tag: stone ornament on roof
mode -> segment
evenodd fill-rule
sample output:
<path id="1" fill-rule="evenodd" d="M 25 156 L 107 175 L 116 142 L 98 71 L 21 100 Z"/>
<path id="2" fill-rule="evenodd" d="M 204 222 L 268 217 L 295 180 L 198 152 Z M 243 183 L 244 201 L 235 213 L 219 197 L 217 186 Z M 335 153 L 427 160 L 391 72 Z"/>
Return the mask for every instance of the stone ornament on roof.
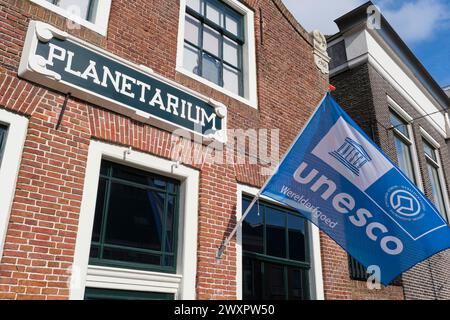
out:
<path id="1" fill-rule="evenodd" d="M 324 74 L 329 74 L 329 63 L 331 59 L 328 54 L 327 51 L 327 42 L 325 37 L 319 30 L 315 30 L 312 32 L 313 38 L 314 56 L 314 60 L 316 65 L 320 71 Z"/>

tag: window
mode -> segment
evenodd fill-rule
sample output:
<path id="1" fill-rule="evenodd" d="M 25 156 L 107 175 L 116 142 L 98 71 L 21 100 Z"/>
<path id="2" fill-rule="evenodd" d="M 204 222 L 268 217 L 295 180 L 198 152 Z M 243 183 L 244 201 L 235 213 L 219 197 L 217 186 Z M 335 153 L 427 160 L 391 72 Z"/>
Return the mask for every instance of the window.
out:
<path id="1" fill-rule="evenodd" d="M 93 14 L 96 7 L 96 2 L 99 0 L 46 0 L 54 5 L 59 7 L 67 11 L 75 14 L 81 18 L 92 22 L 93 18 Z"/>
<path id="2" fill-rule="evenodd" d="M 308 250 L 308 228 L 307 221 L 294 211 L 260 201 L 252 209 L 243 224 L 242 234 L 243 256 L 243 299 L 258 300 L 264 299 L 293 300 L 309 299 L 308 273 L 310 266 Z M 243 211 L 249 206 L 251 199 L 243 196 Z"/>
<path id="3" fill-rule="evenodd" d="M 183 65 L 187 70 L 208 80 L 238 95 L 243 96 L 243 78 L 242 55 L 244 42 L 243 20 L 243 16 L 222 2 L 215 0 L 188 0 L 186 6 L 185 25 Z"/>
<path id="4" fill-rule="evenodd" d="M 27 132 L 28 120 L 26 117 L 17 115 L 4 109 L 0 109 L 0 260 L 2 258 L 7 229 L 9 221 L 11 209 L 15 193 L 18 174 L 22 158 L 22 152 Z"/>
<path id="5" fill-rule="evenodd" d="M 106 36 L 107 32 L 109 16 L 111 4 L 111 0 L 29 0 L 68 19 L 76 23 L 72 26 L 77 28 L 76 24 L 81 25 L 105 36 Z"/>
<path id="6" fill-rule="evenodd" d="M 5 125 L 0 124 L 0 167 L 1 165 L 2 159 L 5 146 L 6 142 L 6 138 L 8 129 L 9 128 Z"/>
<path id="7" fill-rule="evenodd" d="M 254 35 L 254 12 L 237 0 L 180 0 L 180 16 L 178 40 L 177 71 L 184 74 L 252 107 L 257 107 L 255 42 Z"/>
<path id="8" fill-rule="evenodd" d="M 409 131 L 408 123 L 404 120 L 397 114 L 391 110 L 390 117 L 390 121 L 393 129 L 394 137 L 394 142 L 397 153 L 397 158 L 399 167 L 408 178 L 412 181 L 417 184 L 417 178 L 415 173 L 412 155 L 412 150 L 413 141 Z"/>
<path id="9" fill-rule="evenodd" d="M 90 264 L 97 265 L 153 270 L 174 273 L 176 269 L 177 234 L 179 196 L 179 183 L 174 180 L 103 160 L 101 166 L 90 254 Z"/>
<path id="10" fill-rule="evenodd" d="M 435 205 L 443 217 L 447 220 L 447 215 L 443 189 L 441 181 L 442 181 L 441 174 L 440 162 L 438 158 L 438 150 L 427 141 L 423 139 L 424 150 L 426 161 L 428 175 L 431 186 L 433 201 Z"/>
<path id="11" fill-rule="evenodd" d="M 92 288 L 86 288 L 84 300 L 174 300 L 174 294 L 151 292 L 132 291 L 124 290 L 104 289 Z"/>
<path id="12" fill-rule="evenodd" d="M 354 258 L 352 256 L 348 255 L 349 271 L 351 280 L 365 281 L 367 280 L 369 275 L 368 276 L 367 270 L 364 265 L 363 265 L 358 261 Z"/>

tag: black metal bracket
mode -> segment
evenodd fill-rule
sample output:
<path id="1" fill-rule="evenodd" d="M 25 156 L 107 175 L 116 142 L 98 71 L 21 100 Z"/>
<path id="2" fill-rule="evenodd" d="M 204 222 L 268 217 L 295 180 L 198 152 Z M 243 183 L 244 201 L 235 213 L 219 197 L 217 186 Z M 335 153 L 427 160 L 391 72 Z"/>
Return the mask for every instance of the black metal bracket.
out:
<path id="1" fill-rule="evenodd" d="M 70 92 L 65 95 L 65 99 L 63 104 L 61 110 L 55 129 L 58 130 L 60 126 L 66 109 L 68 101 L 71 96 L 71 94 Z"/>

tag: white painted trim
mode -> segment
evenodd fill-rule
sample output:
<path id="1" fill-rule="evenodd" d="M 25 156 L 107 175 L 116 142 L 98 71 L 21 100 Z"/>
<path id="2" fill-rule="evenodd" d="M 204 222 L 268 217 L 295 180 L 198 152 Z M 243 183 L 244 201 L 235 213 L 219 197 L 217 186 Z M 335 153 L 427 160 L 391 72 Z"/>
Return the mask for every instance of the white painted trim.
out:
<path id="1" fill-rule="evenodd" d="M 197 243 L 199 172 L 195 170 L 182 165 L 176 167 L 174 162 L 141 152 L 133 151 L 128 155 L 124 154 L 127 148 L 97 141 L 91 141 L 87 163 L 83 196 L 80 215 L 70 289 L 70 299 L 83 299 L 85 287 L 91 283 L 98 287 L 103 283 L 107 288 L 111 288 L 111 283 L 117 283 L 117 289 L 137 285 L 125 279 L 134 278 L 147 279 L 158 274 L 160 280 L 180 278 L 176 299 L 196 299 Z M 103 268 L 99 269 L 88 265 L 91 238 L 95 211 L 96 199 L 101 161 L 104 158 L 127 165 L 150 171 L 177 179 L 181 182 L 178 256 L 177 273 L 173 276 L 169 274 L 121 269 L 115 269 L 113 273 L 110 268 Z M 172 286 L 167 283 L 161 283 L 158 288 L 168 288 Z M 151 283 L 147 289 L 155 289 L 155 284 Z M 173 293 L 171 289 L 163 292 Z M 111 280 L 112 276 L 118 278 Z"/>
<path id="2" fill-rule="evenodd" d="M 177 297 L 182 279 L 182 275 L 167 274 L 152 272 L 127 269 L 121 269 L 99 266 L 88 266 L 88 269 L 86 279 L 86 287 L 93 288 L 111 289 L 148 292 L 171 293 Z"/>
<path id="3" fill-rule="evenodd" d="M 343 36 L 346 41 L 346 50 L 348 61 L 340 66 L 330 70 L 330 78 L 348 69 L 354 68 L 364 63 L 368 63 L 406 100 L 414 107 L 422 117 L 439 110 L 435 105 L 440 105 L 420 83 L 419 80 L 414 77 L 412 73 L 393 52 L 380 36 L 378 36 L 377 31 L 358 30 L 346 32 Z M 424 118 L 445 138 L 447 137 L 444 110 L 442 114 L 436 113 L 430 116 Z"/>
<path id="4" fill-rule="evenodd" d="M 25 117 L 17 115 L 3 109 L 0 109 L 0 123 L 7 125 L 8 128 L 2 161 L 0 165 L 0 259 L 1 261 L 10 216 L 11 208 L 16 188 L 16 183 L 22 157 L 23 148 L 26 137 L 28 123 L 28 119 Z"/>
<path id="5" fill-rule="evenodd" d="M 403 120 L 407 122 L 406 126 L 409 134 L 409 138 L 397 131 L 400 135 L 410 143 L 413 170 L 416 178 L 417 179 L 416 184 L 419 189 L 424 192 L 423 180 L 421 175 L 419 162 L 417 148 L 413 129 L 411 123 L 413 119 L 404 109 L 400 107 L 400 105 L 395 102 L 391 97 L 387 96 L 388 104 L 390 109 L 394 110 Z"/>
<path id="6" fill-rule="evenodd" d="M 436 156 L 437 162 L 431 159 L 429 160 L 435 162 L 438 166 L 438 173 L 441 190 L 444 199 L 445 213 L 444 213 L 447 219 L 447 223 L 450 223 L 450 202 L 448 190 L 446 186 L 445 176 L 442 164 L 440 153 L 439 154 L 440 144 L 426 131 L 420 126 L 420 131 L 422 138 L 432 145 L 435 149 L 434 151 Z M 429 163 L 425 163 L 426 167 Z M 424 169 L 424 170 L 428 171 L 428 168 Z M 425 155 L 426 159 L 428 157 Z"/>
<path id="7" fill-rule="evenodd" d="M 394 57 L 387 49 L 388 45 L 383 43 L 384 41 L 378 37 L 376 33 L 366 31 L 369 51 L 369 62 L 411 105 L 423 116 L 440 110 L 435 106 L 440 104 L 434 98 L 430 97 L 429 93 L 423 89 L 418 80 L 411 77 L 409 69 L 403 65 L 401 61 L 398 57 Z M 440 134 L 445 137 L 445 120 L 443 114 L 437 113 L 424 118 L 432 125 L 433 125 Z"/>
<path id="8" fill-rule="evenodd" d="M 320 242 L 320 232 L 318 228 L 310 223 L 308 223 L 310 233 L 310 241 L 311 247 L 310 249 L 311 265 L 309 276 L 311 298 L 317 300 L 324 300 L 324 291 L 322 271 L 322 264 Z M 237 231 L 236 240 L 236 272 L 237 294 L 237 299 L 242 300 L 243 295 L 242 262 L 242 226 Z M 254 196 L 258 193 L 259 189 L 245 185 L 237 184 L 237 193 L 236 216 L 238 221 L 242 216 L 242 198 L 243 194 L 246 194 Z M 265 196 L 261 196 L 261 199 L 283 207 L 285 206 Z"/>
<path id="9" fill-rule="evenodd" d="M 388 105 L 402 117 L 406 122 L 410 123 L 413 121 L 413 117 L 408 114 L 403 108 L 401 108 L 399 104 L 394 101 L 396 100 L 392 99 L 388 94 L 387 97 Z"/>
<path id="10" fill-rule="evenodd" d="M 243 72 L 244 86 L 244 97 L 239 96 L 239 95 L 221 87 L 208 80 L 190 72 L 183 67 L 184 29 L 185 31 L 185 14 L 186 0 L 180 0 L 180 7 L 178 31 L 177 53 L 176 60 L 176 71 L 181 73 L 211 87 L 216 90 L 221 92 L 233 98 L 254 108 L 258 107 L 257 88 L 256 65 L 255 35 L 254 33 L 254 12 L 237 0 L 221 0 L 244 16 L 245 43 L 243 47 L 243 62 L 244 68 Z"/>
<path id="11" fill-rule="evenodd" d="M 440 145 L 427 131 L 420 126 L 419 129 L 421 134 L 423 138 L 427 141 L 434 147 L 437 149 L 440 149 L 441 146 Z"/>
<path id="12" fill-rule="evenodd" d="M 94 22 L 88 21 L 64 9 L 45 0 L 28 0 L 60 15 L 78 24 L 94 31 L 102 35 L 103 36 L 107 36 L 108 25 L 110 13 L 111 5 L 111 0 L 98 0 L 96 3 L 95 15 L 93 19 Z"/>

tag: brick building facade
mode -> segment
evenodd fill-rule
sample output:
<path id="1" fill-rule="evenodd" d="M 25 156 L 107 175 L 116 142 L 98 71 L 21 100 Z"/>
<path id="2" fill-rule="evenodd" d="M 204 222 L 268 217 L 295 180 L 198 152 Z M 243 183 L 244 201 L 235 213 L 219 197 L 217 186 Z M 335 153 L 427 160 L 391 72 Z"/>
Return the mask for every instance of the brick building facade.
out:
<path id="1" fill-rule="evenodd" d="M 239 186 L 260 187 L 266 177 L 260 175 L 259 165 L 179 164 L 171 159 L 172 133 L 110 110 L 109 105 L 96 105 L 40 84 L 18 78 L 19 65 L 31 20 L 44 22 L 76 38 L 132 63 L 150 68 L 155 74 L 206 101 L 210 98 L 225 105 L 228 112 L 228 128 L 253 129 L 280 129 L 280 151 L 284 152 L 325 92 L 329 79 L 316 68 L 313 58 L 312 37 L 298 24 L 280 1 L 225 1 L 227 10 L 233 10 L 242 16 L 248 32 L 244 50 L 256 67 L 245 70 L 244 94 L 238 96 L 179 68 L 179 45 L 185 35 L 179 30 L 185 16 L 186 1 L 103 1 L 90 15 L 97 18 L 70 16 L 79 26 L 66 19 L 70 8 L 58 7 L 47 1 L 5 0 L 0 3 L 1 37 L 0 68 L 1 122 L 8 130 L 2 163 L 1 255 L 0 272 L 0 299 L 82 299 L 90 289 L 107 290 L 89 293 L 93 296 L 108 293 L 108 289 L 119 289 L 123 292 L 167 294 L 166 298 L 189 299 L 239 299 L 240 272 L 237 265 L 236 244 L 234 240 L 220 262 L 215 259 L 216 250 L 236 222 L 236 213 Z M 153 172 L 176 179 L 180 193 L 180 215 L 178 252 L 176 271 L 167 273 L 100 266 L 88 267 L 89 250 L 101 162 L 102 158 L 147 172 Z M 324 273 L 331 273 L 336 246 L 322 235 L 324 258 Z M 346 297 L 341 288 L 325 279 L 325 294 L 327 298 Z M 205 150 L 205 145 L 195 144 L 196 149 Z M 57 125 L 64 106 L 62 121 Z M 223 3 L 211 2 L 215 6 Z"/>
<path id="2" fill-rule="evenodd" d="M 449 205 L 450 168 L 448 107 L 449 101 L 445 93 L 432 78 L 417 59 L 381 15 L 381 29 L 371 28 L 366 24 L 370 2 L 335 20 L 341 32 L 328 39 L 330 55 L 334 58 L 330 72 L 330 82 L 338 88 L 333 95 L 349 114 L 391 159 L 396 162 L 437 206 L 447 222 L 450 216 Z M 449 276 L 448 271 L 449 251 L 438 254 L 414 267 L 402 275 L 402 283 L 405 299 L 449 299 Z M 406 146 L 410 155 L 407 160 L 403 157 L 402 146 Z M 393 117 L 400 119 L 400 126 L 394 125 Z M 440 200 L 437 193 L 441 193 L 442 204 L 438 205 Z M 432 176 L 435 167 L 437 180 Z M 434 154 L 430 160 L 430 148 Z M 397 131 L 402 128 L 403 133 Z"/>
<path id="3" fill-rule="evenodd" d="M 222 129 L 241 129 L 248 133 L 267 128 L 272 135 L 279 128 L 279 144 L 276 139 L 269 147 L 284 153 L 328 88 L 328 75 L 314 63 L 314 37 L 303 29 L 279 0 L 241 1 L 234 0 L 126 1 L 117 0 L 81 1 L 79 8 L 44 0 L 0 0 L 0 299 L 84 299 L 106 298 L 210 299 L 276 298 L 345 299 L 404 299 L 403 287 L 390 286 L 381 290 L 368 290 L 364 283 L 350 280 L 347 254 L 332 240 L 307 223 L 296 229 L 284 224 L 285 233 L 295 230 L 305 244 L 303 258 L 282 259 L 265 247 L 263 255 L 249 249 L 254 238 L 245 233 L 259 228 L 240 230 L 220 261 L 215 258 L 217 249 L 236 223 L 248 198 L 255 194 L 267 177 L 260 172 L 268 164 L 251 153 L 251 145 L 244 153 L 245 163 L 191 163 L 189 158 L 173 159 L 175 118 L 157 119 L 147 112 L 136 112 L 140 97 L 145 100 L 144 82 L 134 94 L 130 90 L 138 81 L 114 72 L 99 78 L 92 63 L 84 72 L 76 71 L 78 53 L 86 50 L 105 63 L 112 63 L 178 92 L 187 101 L 194 98 L 205 110 L 216 109 L 216 115 L 207 115 L 203 122 L 221 118 Z M 118 104 L 119 94 L 108 99 L 92 92 L 108 85 L 123 97 L 136 97 L 136 105 Z M 262 200 L 262 209 L 299 222 L 301 218 L 288 210 Z M 79 80 L 77 87 L 55 76 L 55 69 L 64 60 L 67 65 L 63 71 Z M 183 141 L 205 156 L 210 138 L 206 141 Z M 32 53 L 33 45 L 49 55 L 44 61 Z M 358 80 L 359 90 L 370 92 L 370 83 Z M 56 49 L 69 43 L 75 51 Z M 90 86 L 80 90 L 81 82 L 90 80 Z M 367 69 L 354 71 L 369 77 Z M 139 237 L 151 230 L 151 239 Z M 264 220 L 265 231 L 274 226 Z M 211 141 L 224 143 L 215 135 Z M 152 213 L 151 217 L 141 214 L 144 210 Z M 193 136 L 206 138 L 202 131 Z"/>

